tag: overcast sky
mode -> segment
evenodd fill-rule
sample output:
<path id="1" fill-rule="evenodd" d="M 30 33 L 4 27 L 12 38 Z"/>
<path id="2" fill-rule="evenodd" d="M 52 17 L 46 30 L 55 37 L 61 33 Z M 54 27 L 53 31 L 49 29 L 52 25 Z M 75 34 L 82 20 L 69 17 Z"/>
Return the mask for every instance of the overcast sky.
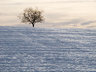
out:
<path id="1" fill-rule="evenodd" d="M 41 24 L 36 24 L 36 27 L 44 27 L 61 28 L 96 28 L 96 0 L 0 0 L 0 25 L 3 26 L 16 26 L 14 25 L 18 26 L 22 26 L 24 25 L 25 27 L 25 24 L 22 24 L 18 18 L 17 16 L 23 11 L 23 9 L 27 8 L 28 7 L 38 7 L 38 8 L 43 10 L 44 12 L 45 22 Z"/>

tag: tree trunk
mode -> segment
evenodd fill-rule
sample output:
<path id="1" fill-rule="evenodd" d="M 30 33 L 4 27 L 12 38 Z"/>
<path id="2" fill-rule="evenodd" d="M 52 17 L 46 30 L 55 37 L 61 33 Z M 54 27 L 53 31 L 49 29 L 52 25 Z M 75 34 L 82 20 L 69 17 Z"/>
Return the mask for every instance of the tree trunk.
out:
<path id="1" fill-rule="evenodd" d="M 34 24 L 31 25 L 34 27 Z"/>

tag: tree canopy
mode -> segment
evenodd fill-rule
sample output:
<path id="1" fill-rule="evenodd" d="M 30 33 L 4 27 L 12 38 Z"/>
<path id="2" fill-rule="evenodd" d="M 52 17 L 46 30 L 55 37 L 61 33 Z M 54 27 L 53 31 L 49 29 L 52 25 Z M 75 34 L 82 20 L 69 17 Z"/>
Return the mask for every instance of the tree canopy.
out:
<path id="1" fill-rule="evenodd" d="M 26 10 L 25 8 L 23 12 L 19 17 L 21 20 L 21 22 L 26 23 L 32 24 L 33 28 L 35 24 L 36 23 L 44 21 L 44 18 L 42 14 L 43 11 L 42 11 L 37 8 L 33 9 L 34 8 L 26 8 Z"/>

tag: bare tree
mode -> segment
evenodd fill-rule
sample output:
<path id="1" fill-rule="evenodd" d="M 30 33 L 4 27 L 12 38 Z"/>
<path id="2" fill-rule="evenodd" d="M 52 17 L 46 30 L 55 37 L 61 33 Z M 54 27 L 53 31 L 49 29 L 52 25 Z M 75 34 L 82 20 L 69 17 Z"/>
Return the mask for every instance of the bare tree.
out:
<path id="1" fill-rule="evenodd" d="M 26 8 L 23 12 L 19 17 L 21 20 L 21 22 L 26 23 L 32 24 L 33 28 L 35 24 L 36 23 L 44 21 L 43 14 L 42 16 L 42 11 L 40 9 L 39 11 L 37 7 L 36 9 L 30 8 Z"/>

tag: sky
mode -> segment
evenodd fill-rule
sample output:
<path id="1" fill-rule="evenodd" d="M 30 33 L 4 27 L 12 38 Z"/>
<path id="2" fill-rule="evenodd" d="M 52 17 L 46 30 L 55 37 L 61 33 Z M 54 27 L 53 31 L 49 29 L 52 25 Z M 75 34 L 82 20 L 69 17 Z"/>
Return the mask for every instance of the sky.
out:
<path id="1" fill-rule="evenodd" d="M 47 28 L 45 27 L 52 28 L 93 28 L 91 29 L 95 28 L 96 30 L 96 0 L 0 0 L 0 26 L 30 26 L 29 24 L 25 24 L 21 23 L 21 22 L 18 17 L 19 14 L 22 13 L 25 8 L 31 7 L 33 8 L 38 7 L 39 9 L 44 11 L 43 14 L 45 18 L 45 21 L 43 23 L 39 23 L 34 26 L 38 27 L 42 27 Z"/>

